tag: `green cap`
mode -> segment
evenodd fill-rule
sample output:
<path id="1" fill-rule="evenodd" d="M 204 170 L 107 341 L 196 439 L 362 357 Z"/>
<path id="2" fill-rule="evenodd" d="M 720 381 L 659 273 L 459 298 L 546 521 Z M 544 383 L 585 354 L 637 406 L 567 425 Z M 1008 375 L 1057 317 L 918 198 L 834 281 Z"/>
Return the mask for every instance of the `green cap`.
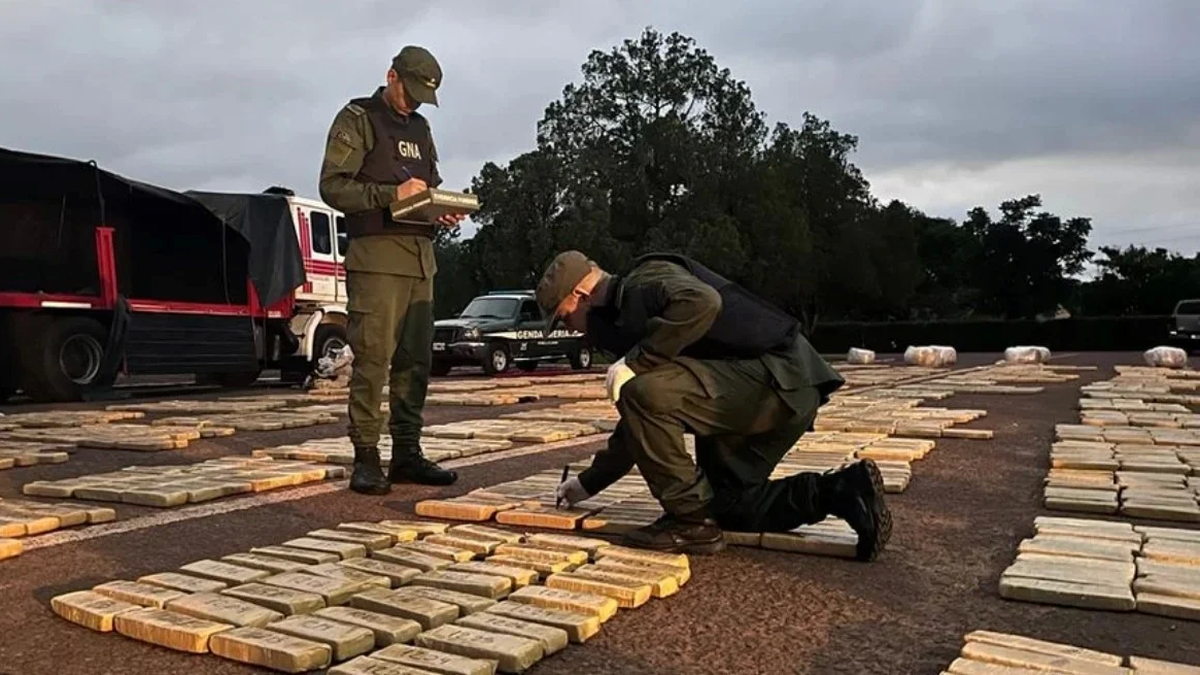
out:
<path id="1" fill-rule="evenodd" d="M 442 84 L 442 70 L 437 61 L 429 51 L 421 47 L 410 45 L 405 47 L 393 58 L 392 67 L 404 85 L 406 94 L 418 103 L 437 105 L 436 89 Z"/>
<path id="2" fill-rule="evenodd" d="M 536 299 L 543 312 L 549 318 L 543 333 L 548 335 L 556 328 L 559 317 L 553 316 L 560 303 L 572 293 L 574 289 L 596 265 L 582 253 L 576 250 L 570 250 L 558 254 L 547 267 L 536 289 Z"/>

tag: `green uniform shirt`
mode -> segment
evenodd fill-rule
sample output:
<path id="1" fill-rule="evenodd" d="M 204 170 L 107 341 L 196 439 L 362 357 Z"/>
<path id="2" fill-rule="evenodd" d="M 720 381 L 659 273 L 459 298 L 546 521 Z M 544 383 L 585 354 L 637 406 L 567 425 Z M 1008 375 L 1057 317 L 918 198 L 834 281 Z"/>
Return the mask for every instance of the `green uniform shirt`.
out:
<path id="1" fill-rule="evenodd" d="M 764 438 L 774 433 L 786 442 L 764 454 L 762 447 L 730 455 L 718 483 L 729 484 L 726 477 L 761 473 L 765 477 L 789 448 L 815 416 L 817 408 L 846 382 L 799 334 L 791 345 L 747 360 L 700 359 L 681 354 L 706 335 L 720 315 L 723 300 L 718 291 L 677 263 L 654 260 L 638 266 L 609 289 L 608 305 L 592 311 L 617 313 L 623 331 L 641 337 L 623 354 L 626 365 L 638 375 L 631 384 L 648 373 L 667 372 L 668 376 L 654 379 L 657 398 L 665 406 L 678 405 L 699 439 L 725 437 L 728 443 L 736 436 Z M 610 435 L 608 446 L 595 454 L 591 466 L 580 474 L 579 480 L 589 495 L 595 495 L 626 474 L 635 464 L 636 451 L 652 455 L 660 464 L 685 456 L 682 435 L 661 432 L 665 427 L 640 415 L 621 419 L 625 428 Z M 675 463 L 673 477 L 664 477 L 670 470 L 643 477 L 653 485 L 691 485 L 674 493 L 663 505 L 683 512 L 706 503 L 712 496 L 708 481 L 698 479 L 691 460 Z M 694 379 L 669 376 L 674 364 L 693 374 Z M 763 416 L 779 418 L 775 428 L 762 429 Z M 749 411 L 744 402 L 763 402 Z M 598 349 L 608 350 L 599 338 L 594 343 Z M 631 447 L 638 442 L 648 443 L 640 448 Z"/>
<path id="2" fill-rule="evenodd" d="M 320 173 L 319 186 L 321 198 L 328 204 L 346 214 L 387 207 L 395 198 L 397 186 L 362 182 L 356 179 L 365 156 L 374 146 L 374 132 L 368 117 L 360 106 L 351 103 L 339 111 L 330 128 Z M 437 270 L 432 241 L 428 238 L 405 234 L 387 234 L 352 238 L 350 242 L 345 261 L 346 270 L 428 278 L 434 276 Z"/>
<path id="3" fill-rule="evenodd" d="M 688 346 L 698 341 L 708 332 L 721 310 L 721 297 L 715 289 L 679 265 L 663 261 L 652 261 L 644 263 L 620 280 L 620 296 L 611 298 L 628 329 L 644 337 L 624 355 L 627 364 L 635 373 L 640 374 L 672 361 L 678 362 L 696 375 L 711 396 L 719 395 L 720 385 L 710 373 L 711 362 L 680 355 Z M 801 335 L 790 349 L 767 353 L 759 358 L 773 378 L 769 384 L 786 397 L 805 387 L 816 387 L 824 398 L 844 385 L 844 380 Z M 638 307 L 621 312 L 628 298 L 646 298 Z M 651 316 L 645 316 L 646 307 L 662 307 Z M 640 317 L 631 323 L 628 317 Z"/>

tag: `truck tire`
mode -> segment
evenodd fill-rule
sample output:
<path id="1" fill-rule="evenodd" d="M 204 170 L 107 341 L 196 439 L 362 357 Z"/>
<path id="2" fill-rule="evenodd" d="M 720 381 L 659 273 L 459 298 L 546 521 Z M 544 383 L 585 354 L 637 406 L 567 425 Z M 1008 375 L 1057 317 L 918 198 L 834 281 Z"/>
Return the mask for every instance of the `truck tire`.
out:
<path id="1" fill-rule="evenodd" d="M 35 402 L 69 402 L 82 400 L 86 393 L 110 386 L 115 380 L 115 373 L 110 377 L 103 377 L 101 366 L 104 359 L 104 348 L 110 332 L 98 321 L 89 317 L 73 316 L 69 317 L 39 317 L 27 324 L 29 330 L 21 337 L 18 348 L 22 356 L 22 388 Z"/>
<path id="2" fill-rule="evenodd" d="M 580 349 L 569 356 L 569 362 L 573 370 L 586 370 L 591 367 L 592 359 L 591 349 L 585 345 L 578 348 Z"/>
<path id="3" fill-rule="evenodd" d="M 345 347 L 349 343 L 345 327 L 335 323 L 326 323 L 318 326 L 314 334 L 311 368 L 315 368 L 320 358 L 331 355 L 331 351 Z"/>
<path id="4" fill-rule="evenodd" d="M 487 354 L 482 364 L 484 372 L 489 375 L 494 375 L 502 373 L 508 370 L 511 363 L 511 359 L 507 347 L 499 342 L 488 346 Z"/>

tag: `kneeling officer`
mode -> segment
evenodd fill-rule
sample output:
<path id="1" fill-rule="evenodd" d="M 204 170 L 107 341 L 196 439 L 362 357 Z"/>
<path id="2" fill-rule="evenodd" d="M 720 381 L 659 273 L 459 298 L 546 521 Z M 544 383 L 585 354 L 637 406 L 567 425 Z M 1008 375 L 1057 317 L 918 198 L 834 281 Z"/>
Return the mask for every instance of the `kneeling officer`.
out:
<path id="1" fill-rule="evenodd" d="M 884 501 L 882 478 L 874 462 L 865 459 L 834 473 L 802 473 L 777 480 L 769 478 L 776 465 L 811 426 L 819 408 L 844 382 L 802 336 L 797 320 L 693 260 L 672 254 L 651 254 L 638 259 L 629 274 L 614 277 L 576 250 L 559 254 L 548 267 L 537 288 L 537 300 L 549 318 L 547 334 L 561 321 L 569 329 L 586 333 L 592 346 L 619 359 L 609 370 L 606 386 L 621 415 L 618 425 L 589 468 L 559 485 L 556 496 L 572 505 L 597 494 L 637 466 L 666 514 L 654 523 L 627 534 L 625 544 L 654 550 L 709 553 L 724 549 L 722 531 L 785 532 L 833 515 L 846 520 L 858 535 L 857 559 L 873 561 L 885 546 L 891 534 L 891 515 Z M 689 457 L 684 444 L 685 431 L 696 436 L 696 463 Z"/>

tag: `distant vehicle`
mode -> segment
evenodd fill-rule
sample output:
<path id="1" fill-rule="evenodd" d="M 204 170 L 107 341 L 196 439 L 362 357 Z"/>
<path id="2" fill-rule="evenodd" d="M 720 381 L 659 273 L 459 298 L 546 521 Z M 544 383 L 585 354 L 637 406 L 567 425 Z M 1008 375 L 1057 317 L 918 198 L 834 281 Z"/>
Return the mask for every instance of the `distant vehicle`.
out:
<path id="1" fill-rule="evenodd" d="M 1200 349 L 1200 299 L 1186 299 L 1178 302 L 1173 312 L 1173 324 L 1169 332 L 1169 341 L 1175 345 L 1190 351 Z"/>
<path id="2" fill-rule="evenodd" d="M 560 328 L 544 338 L 542 334 L 545 319 L 532 291 L 496 291 L 474 298 L 455 318 L 436 321 L 434 333 L 432 375 L 447 375 L 454 366 L 480 365 L 487 374 L 492 375 L 505 372 L 514 364 L 523 371 L 534 371 L 541 362 L 566 359 L 577 370 L 590 368 L 592 355 L 583 334 Z"/>

